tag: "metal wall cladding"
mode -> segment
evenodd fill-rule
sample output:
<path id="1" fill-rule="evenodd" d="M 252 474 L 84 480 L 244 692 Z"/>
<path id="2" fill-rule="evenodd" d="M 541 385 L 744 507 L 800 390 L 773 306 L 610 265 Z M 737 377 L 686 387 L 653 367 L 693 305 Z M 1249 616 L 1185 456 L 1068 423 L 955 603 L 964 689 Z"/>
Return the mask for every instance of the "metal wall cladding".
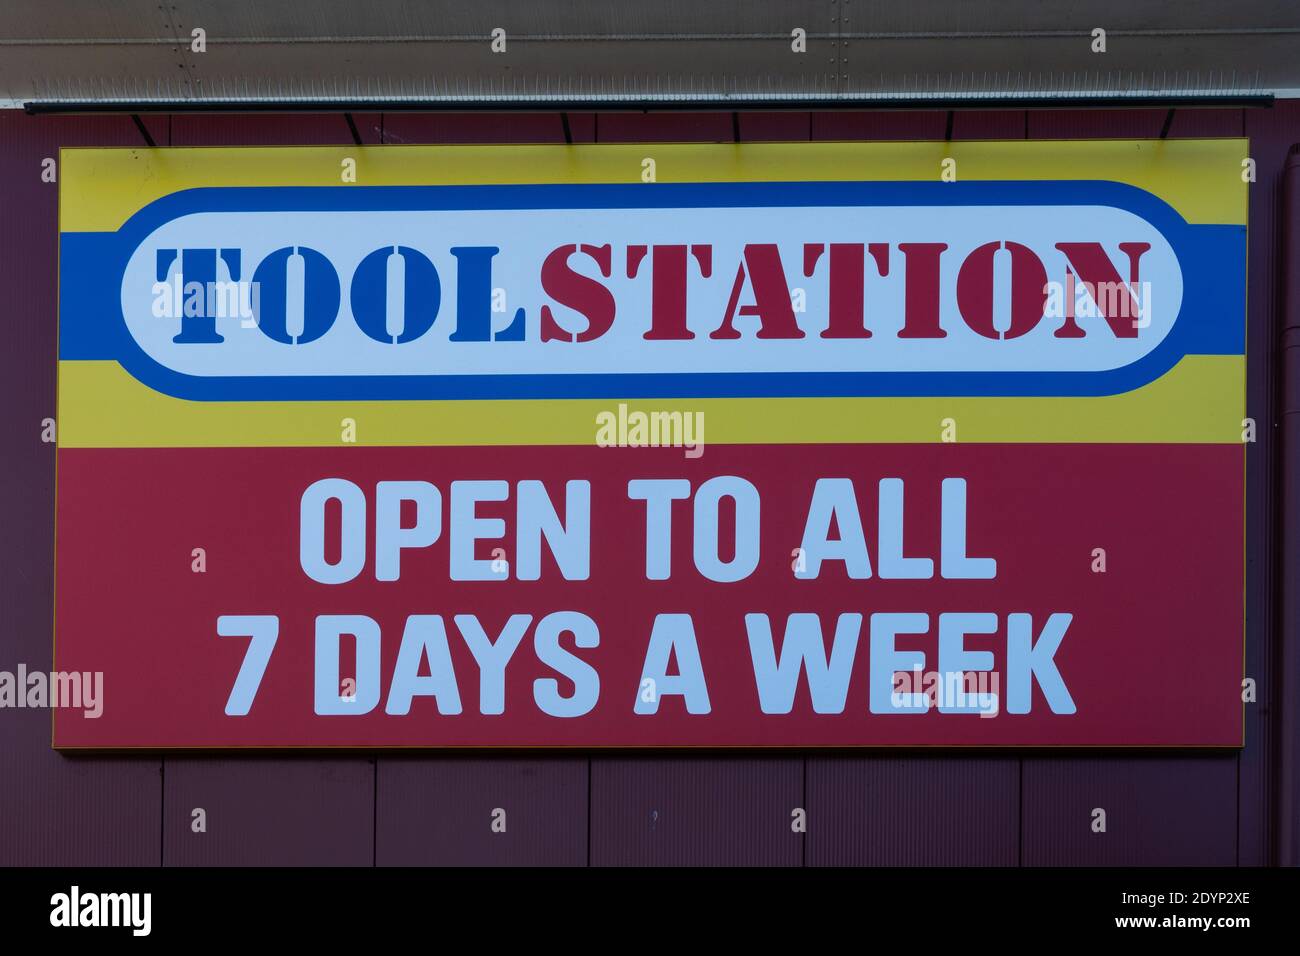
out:
<path id="1" fill-rule="evenodd" d="M 724 865 L 733 866 L 797 866 L 803 864 L 803 834 L 795 831 L 796 811 L 805 808 L 802 759 L 764 756 L 711 758 L 646 757 L 592 759 L 591 864 L 599 866 Z"/>
<path id="2" fill-rule="evenodd" d="M 374 859 L 374 762 L 365 758 L 325 760 L 253 757 L 232 759 L 196 757 L 166 759 L 163 786 L 163 865 L 251 866 L 284 864 L 320 866 L 370 866 Z"/>
<path id="3" fill-rule="evenodd" d="M 1276 402 L 1280 390 L 1281 362 L 1279 347 L 1283 325 L 1281 291 L 1281 244 L 1284 227 L 1294 239 L 1299 223 L 1282 224 L 1279 215 L 1281 172 L 1290 146 L 1300 140 L 1300 103 L 1291 99 L 1267 111 L 1244 111 L 1241 132 L 1250 138 L 1250 152 L 1257 165 L 1256 180 L 1250 191 L 1248 249 L 1247 412 L 1255 421 L 1259 440 L 1248 447 L 1246 482 L 1247 515 L 1246 570 L 1246 635 L 1245 674 L 1256 683 L 1257 703 L 1246 710 L 1245 747 L 1240 758 L 1239 858 L 1242 863 L 1261 864 L 1268 861 L 1276 839 L 1271 821 L 1276 812 L 1271 799 L 1272 762 L 1276 744 L 1268 719 L 1275 684 L 1282 679 L 1279 657 L 1284 623 L 1278 619 L 1273 594 L 1278 572 L 1276 553 L 1265 545 L 1268 533 L 1281 528 L 1282 516 L 1277 504 L 1281 493 L 1295 494 L 1295 489 L 1277 489 L 1278 457 Z"/>
<path id="4" fill-rule="evenodd" d="M 1258 168 L 1250 209 L 1248 413 L 1257 421 L 1258 441 L 1247 450 L 1247 674 L 1258 682 L 1259 703 L 1247 708 L 1245 750 L 1223 754 L 972 753 L 520 754 L 305 755 L 71 756 L 49 749 L 49 711 L 4 711 L 0 723 L 0 865 L 380 864 L 719 865 L 952 864 L 956 865 L 1261 864 L 1270 860 L 1268 693 L 1275 656 L 1268 535 L 1274 516 L 1272 419 L 1277 321 L 1277 179 L 1289 145 L 1300 139 L 1300 103 L 1285 102 L 1264 110 L 1111 111 L 685 114 L 570 114 L 567 133 L 572 142 L 830 139 L 1151 137 L 1168 136 L 1249 135 Z M 40 182 L 41 162 L 63 146 L 144 145 L 130 117 L 36 117 L 0 112 L 0 194 L 9 227 L 0 233 L 0 287 L 10 292 L 10 345 L 1 351 L 0 490 L 6 533 L 0 563 L 0 667 L 49 667 L 53 574 L 53 446 L 41 442 L 42 419 L 54 416 L 56 301 L 56 186 Z M 355 114 L 352 120 L 363 143 L 564 142 L 566 120 L 556 113 L 476 115 Z M 142 120 L 157 145 L 292 145 L 353 143 L 346 116 L 323 114 L 284 116 L 151 116 Z M 194 833 L 194 809 L 205 809 L 207 833 Z M 796 810 L 806 811 L 807 833 L 792 828 Z M 1106 810 L 1106 832 L 1092 829 L 1097 808 Z M 505 810 L 505 833 L 491 828 L 496 809 Z"/>
<path id="5" fill-rule="evenodd" d="M 180 147 L 206 146 L 343 145 L 354 142 L 346 116 L 339 114 L 249 115 L 217 114 L 190 114 L 164 117 L 168 125 L 168 143 L 158 141 L 158 145 L 168 145 Z M 378 115 L 357 113 L 351 115 L 363 143 L 377 142 Z"/>
<path id="6" fill-rule="evenodd" d="M 378 760 L 376 854 L 377 865 L 526 866 L 585 866 L 588 860 L 589 762 L 584 758 L 544 757 L 540 759 L 447 757 L 436 759 L 418 756 L 386 758 Z"/>
<path id="7" fill-rule="evenodd" d="M 0 209 L 4 210 L 5 228 L 0 231 L 0 279 L 9 336 L 0 358 L 0 514 L 4 532 L 0 555 L 0 669 L 14 671 L 21 662 L 30 670 L 50 669 L 52 658 L 54 445 L 42 442 L 43 420 L 55 417 L 57 226 L 57 184 L 41 180 L 45 161 L 57 159 L 59 146 L 138 145 L 141 139 L 129 117 L 34 118 L 6 110 L 0 113 Z M 156 757 L 85 760 L 61 756 L 50 749 L 50 711 L 5 709 L 0 719 L 0 863 L 22 865 L 156 865 L 159 859 L 160 760 Z"/>
<path id="8" fill-rule="evenodd" d="M 809 818 L 807 865 L 1015 866 L 1019 859 L 1020 767 L 1016 758 L 954 756 L 901 756 L 809 758 L 807 770 L 807 799 Z"/>
<path id="9" fill-rule="evenodd" d="M 466 114 L 462 113 L 432 114 L 390 113 L 382 115 L 378 130 L 383 143 L 399 145 L 411 143 L 470 144 L 565 143 L 565 119 L 555 113 Z M 574 114 L 567 116 L 571 142 L 592 142 L 594 137 L 594 114 Z"/>
<path id="10" fill-rule="evenodd" d="M 1022 864 L 1029 866 L 1119 865 L 1124 866 L 1231 866 L 1237 861 L 1236 824 L 1237 789 L 1235 757 L 1081 757 L 1024 759 L 1022 793 Z"/>

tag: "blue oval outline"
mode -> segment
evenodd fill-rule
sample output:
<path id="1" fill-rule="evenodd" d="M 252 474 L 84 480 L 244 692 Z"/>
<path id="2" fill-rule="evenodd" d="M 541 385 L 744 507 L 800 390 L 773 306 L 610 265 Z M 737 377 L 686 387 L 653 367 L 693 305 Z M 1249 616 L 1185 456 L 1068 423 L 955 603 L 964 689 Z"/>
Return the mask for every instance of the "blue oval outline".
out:
<path id="1" fill-rule="evenodd" d="M 470 186 L 303 186 L 200 187 L 169 194 L 146 205 L 112 233 L 63 233 L 60 238 L 60 359 L 116 359 L 136 380 L 166 395 L 197 401 L 232 401 L 598 398 L 1085 396 L 1120 394 L 1156 380 L 1187 354 L 1243 354 L 1245 317 L 1245 226 L 1188 224 L 1168 203 L 1138 187 L 1104 180 L 1005 180 L 969 182 L 798 182 L 474 185 Z M 193 376 L 171 369 L 144 352 L 127 330 L 120 304 L 121 280 L 130 257 L 158 226 L 182 216 L 204 212 L 492 210 L 515 209 L 540 210 L 829 206 L 1087 205 L 1116 207 L 1145 219 L 1165 237 L 1177 258 L 1184 282 L 1182 305 L 1170 332 L 1151 352 L 1120 368 L 1101 371 L 953 372 L 949 371 L 601 373 L 427 375 Z M 1225 281 L 1213 281 L 1215 258 L 1236 260 Z M 95 315 L 117 317 L 116 328 L 92 327 Z M 1238 317 L 1229 328 L 1222 315 Z"/>

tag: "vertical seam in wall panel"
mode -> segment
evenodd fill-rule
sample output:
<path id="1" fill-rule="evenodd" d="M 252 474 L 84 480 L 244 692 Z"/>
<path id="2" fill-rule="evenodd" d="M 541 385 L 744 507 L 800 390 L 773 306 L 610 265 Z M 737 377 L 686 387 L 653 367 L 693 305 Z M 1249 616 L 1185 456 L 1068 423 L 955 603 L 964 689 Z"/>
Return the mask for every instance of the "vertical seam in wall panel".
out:
<path id="1" fill-rule="evenodd" d="M 586 851 L 586 865 L 590 869 L 592 858 L 592 814 L 593 810 L 592 797 L 592 760 L 589 756 L 587 763 L 587 828 Z"/>
<path id="2" fill-rule="evenodd" d="M 378 758 L 373 758 L 371 762 L 373 774 L 372 805 L 372 867 L 377 866 L 377 826 L 378 804 Z"/>

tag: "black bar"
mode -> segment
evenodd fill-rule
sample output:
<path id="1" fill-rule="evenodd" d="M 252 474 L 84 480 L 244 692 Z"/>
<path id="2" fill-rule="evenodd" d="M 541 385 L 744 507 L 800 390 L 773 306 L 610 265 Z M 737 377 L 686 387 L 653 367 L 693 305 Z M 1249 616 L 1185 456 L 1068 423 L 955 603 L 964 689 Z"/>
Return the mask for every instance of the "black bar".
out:
<path id="1" fill-rule="evenodd" d="M 148 894 L 148 936 L 163 939 L 246 939 L 273 927 L 300 946 L 319 937 L 342 942 L 380 929 L 389 939 L 455 924 L 503 934 L 503 924 L 542 926 L 564 914 L 575 926 L 658 918 L 679 924 L 689 916 L 715 921 L 724 902 L 715 892 L 720 878 L 749 899 L 779 899 L 791 914 L 807 914 L 825 931 L 891 927 L 919 940 L 1041 935 L 1184 940 L 1193 934 L 1215 940 L 1225 952 L 1252 931 L 1269 931 L 1272 939 L 1293 928 L 1297 871 L 1285 869 L 977 869 L 755 870 L 751 869 L 658 871 L 619 869 L 533 870 L 469 869 L 451 871 L 372 868 L 336 869 L 237 868 L 67 869 L 5 870 L 1 876 L 0 915 L 11 938 L 26 940 L 37 934 L 64 935 L 80 927 L 83 940 L 129 939 L 146 928 L 144 894 Z M 798 933 L 805 915 L 727 919 L 726 935 L 767 934 L 785 927 Z M 101 894 L 142 894 L 113 901 L 117 925 L 92 928 L 82 923 L 110 911 Z M 646 899 L 672 898 L 671 914 L 646 910 Z M 77 927 L 72 925 L 73 900 L 77 900 Z"/>
<path id="2" fill-rule="evenodd" d="M 1172 106 L 1166 114 L 1160 135 L 1160 139 L 1166 139 L 1170 130 L 1176 111 Z"/>
<path id="3" fill-rule="evenodd" d="M 142 136 L 148 147 L 155 148 L 156 144 L 147 128 L 138 114 L 133 113 L 131 117 L 136 127 Z"/>
<path id="4" fill-rule="evenodd" d="M 345 112 L 344 115 L 355 145 L 361 145 L 362 141 L 355 123 L 351 112 Z"/>

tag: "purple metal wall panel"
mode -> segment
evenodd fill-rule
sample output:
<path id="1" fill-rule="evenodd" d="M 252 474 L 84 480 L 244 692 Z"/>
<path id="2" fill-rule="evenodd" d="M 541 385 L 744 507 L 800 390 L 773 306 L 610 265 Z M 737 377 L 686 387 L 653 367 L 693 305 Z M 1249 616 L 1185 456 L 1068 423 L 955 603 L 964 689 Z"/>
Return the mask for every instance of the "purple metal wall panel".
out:
<path id="1" fill-rule="evenodd" d="M 163 862 L 169 866 L 371 866 L 374 859 L 374 768 L 371 760 L 360 758 L 337 760 L 249 758 L 168 758 L 165 765 L 163 813 Z M 202 810 L 205 830 L 198 833 L 196 810 Z"/>
<path id="2" fill-rule="evenodd" d="M 812 118 L 812 140 L 928 140 L 943 139 L 946 131 L 946 113 L 931 110 L 913 112 L 891 111 L 862 112 L 856 111 L 830 112 L 814 112 Z"/>
<path id="3" fill-rule="evenodd" d="M 1117 110 L 1031 110 L 1028 114 L 1028 139 L 1062 139 L 1093 138 L 1116 139 L 1153 138 L 1159 136 L 1168 111 L 1157 109 Z"/>
<path id="4" fill-rule="evenodd" d="M 0 737 L 0 861 L 1 866 L 157 866 L 159 861 L 160 761 L 156 758 L 77 758 L 63 756 L 49 749 L 49 711 L 6 712 Z M 5 654 L 4 670 L 14 667 L 10 653 Z"/>
<path id="5" fill-rule="evenodd" d="M 1285 101 L 1272 110 L 1176 111 L 1169 136 L 1250 135 L 1260 174 L 1251 194 L 1248 408 L 1261 438 L 1248 452 L 1248 674 L 1259 681 L 1260 701 L 1247 712 L 1247 748 L 1241 755 L 1238 841 L 1237 758 L 1230 755 L 1029 758 L 940 755 L 921 757 L 592 757 L 590 818 L 592 863 L 781 863 L 850 861 L 1006 863 L 1007 770 L 1024 764 L 1023 862 L 1266 862 L 1271 841 L 1267 715 L 1275 627 L 1268 602 L 1274 570 L 1264 541 L 1275 518 L 1271 436 L 1277 273 L 1276 179 L 1288 145 L 1300 138 L 1300 104 Z M 366 758 L 167 758 L 165 805 L 157 758 L 65 757 L 48 750 L 48 712 L 7 711 L 0 727 L 0 863 L 157 863 L 163 812 L 166 862 L 366 862 L 377 827 L 381 862 L 571 862 L 585 843 L 571 832 L 586 759 L 380 757 L 377 770 Z M 9 504 L 1 599 L 0 665 L 48 666 L 52 575 L 52 447 L 39 443 L 40 423 L 53 406 L 55 307 L 55 187 L 39 183 L 39 160 L 63 145 L 144 145 L 130 117 L 37 118 L 0 112 L 0 175 L 12 228 L 0 237 L 0 282 L 14 293 L 15 324 L 0 389 L 10 413 L 0 419 L 9 454 L 0 459 L 0 488 Z M 730 141 L 738 124 L 742 139 L 942 139 L 949 119 L 942 113 L 570 114 L 572 141 Z M 343 115 L 156 116 L 143 119 L 157 145 L 351 144 L 352 134 Z M 562 142 L 564 126 L 558 114 L 442 116 L 356 114 L 353 118 L 362 142 Z M 1168 116 L 1165 110 L 1082 112 L 959 111 L 952 116 L 955 138 L 1082 137 L 1158 136 Z M 521 800 L 522 815 L 510 812 L 502 842 L 479 844 L 426 819 L 430 793 L 446 806 L 471 805 L 496 791 Z M 1110 801 L 1108 841 L 1091 843 L 1078 828 L 1077 806 Z M 899 835 L 877 838 L 851 804 L 863 792 Z M 313 808 L 298 823 L 268 834 L 266 818 L 305 801 Z M 192 843 L 189 811 L 208 800 L 210 842 Z M 561 834 L 529 839 L 534 818 L 562 821 Z M 790 812 L 798 806 L 810 810 L 808 838 L 790 831 Z M 927 813 L 948 840 L 935 842 L 922 829 Z M 541 767 L 536 797 L 528 797 L 528 767 Z"/>
<path id="6" fill-rule="evenodd" d="M 1233 866 L 1237 861 L 1235 817 L 1237 758 L 1230 753 L 1219 757 L 1169 757 L 1165 756 L 1028 758 L 1023 761 L 1022 802 L 1022 864 L 1028 866 L 1142 865 L 1147 866 Z M 1104 812 L 1104 832 L 1097 830 L 1099 810 Z"/>
<path id="7" fill-rule="evenodd" d="M 1244 111 L 1240 109 L 1183 109 L 1174 111 L 1168 134 L 1168 138 L 1225 137 L 1239 137 L 1244 135 Z"/>
<path id="8" fill-rule="evenodd" d="M 597 113 L 570 113 L 568 117 L 572 142 L 577 143 L 591 143 L 596 141 Z"/>
<path id="9" fill-rule="evenodd" d="M 733 115 L 729 113 L 601 113 L 596 116 L 595 137 L 596 142 L 621 143 L 654 142 L 729 142 L 734 140 Z"/>
<path id="10" fill-rule="evenodd" d="M 128 117 L 29 117 L 15 111 L 0 111 L 0 204 L 6 223 L 0 234 L 0 289 L 5 290 L 6 343 L 0 354 L 0 479 L 4 547 L 0 552 L 0 669 L 12 672 L 22 663 L 31 671 L 50 669 L 52 661 L 54 444 L 42 443 L 43 419 L 55 417 L 57 184 L 42 182 L 42 160 L 57 159 L 59 146 L 140 144 L 140 136 Z M 0 865 L 156 865 L 158 861 L 159 759 L 153 758 L 72 759 L 50 750 L 51 711 L 5 709 L 0 717 Z M 112 707 L 112 687 L 104 690 L 105 707 Z"/>
<path id="11" fill-rule="evenodd" d="M 590 844 L 592 866 L 708 866 L 712 865 L 797 866 L 802 864 L 805 835 L 792 830 L 793 812 L 805 806 L 803 787 L 803 759 L 796 757 L 708 757 L 682 758 L 668 756 L 629 758 L 601 757 L 592 758 Z"/>
<path id="12" fill-rule="evenodd" d="M 1256 182 L 1251 186 L 1248 241 L 1247 414 L 1256 420 L 1258 440 L 1247 448 L 1247 625 L 1246 676 L 1256 681 L 1257 701 L 1246 708 L 1246 747 L 1240 758 L 1240 863 L 1258 866 L 1272 861 L 1276 848 L 1272 773 L 1276 742 L 1269 726 L 1269 710 L 1277 679 L 1278 645 L 1282 639 L 1296 640 L 1295 632 L 1286 633 L 1272 602 L 1279 571 L 1272 551 L 1263 544 L 1270 534 L 1280 533 L 1279 489 L 1276 480 L 1277 453 L 1274 441 L 1279 425 L 1273 410 L 1280 391 L 1278 345 L 1281 336 L 1280 249 L 1282 226 L 1278 216 L 1282 167 L 1290 146 L 1300 140 L 1300 101 L 1278 102 L 1271 110 L 1245 111 L 1244 132 L 1250 139 L 1250 155 L 1256 162 Z M 1285 541 L 1284 546 L 1294 550 L 1297 542 Z M 1295 487 L 1284 491 L 1296 495 Z"/>
<path id="13" fill-rule="evenodd" d="M 383 129 L 384 113 L 353 113 L 352 118 L 357 130 L 357 136 L 363 145 L 378 145 L 383 143 Z"/>
<path id="14" fill-rule="evenodd" d="M 353 138 L 343 114 L 243 115 L 199 114 L 178 114 L 170 117 L 170 144 L 174 146 L 344 145 L 353 143 Z"/>
<path id="15" fill-rule="evenodd" d="M 439 114 L 389 113 L 384 116 L 383 125 L 384 142 L 391 144 L 433 143 L 437 144 L 564 143 L 563 121 L 558 113 Z M 578 124 L 591 125 L 590 117 L 570 118 L 571 135 Z"/>
<path id="16" fill-rule="evenodd" d="M 983 110 L 985 111 L 954 111 L 952 118 L 952 139 L 957 140 L 1021 139 L 1025 137 L 1027 118 L 1026 111 Z"/>
<path id="17" fill-rule="evenodd" d="M 766 112 L 742 113 L 738 115 L 740 142 L 789 141 L 808 140 L 812 138 L 812 113 L 793 111 L 791 112 Z"/>
<path id="18" fill-rule="evenodd" d="M 915 865 L 930 866 L 1017 865 L 1019 852 L 1019 760 L 1012 758 L 948 756 L 809 757 L 807 774 L 808 828 L 807 865 Z"/>
<path id="19" fill-rule="evenodd" d="M 587 861 L 588 790 L 589 765 L 586 758 L 504 759 L 490 756 L 479 758 L 386 758 L 379 762 L 376 861 L 378 865 L 529 866 L 585 866 Z"/>

